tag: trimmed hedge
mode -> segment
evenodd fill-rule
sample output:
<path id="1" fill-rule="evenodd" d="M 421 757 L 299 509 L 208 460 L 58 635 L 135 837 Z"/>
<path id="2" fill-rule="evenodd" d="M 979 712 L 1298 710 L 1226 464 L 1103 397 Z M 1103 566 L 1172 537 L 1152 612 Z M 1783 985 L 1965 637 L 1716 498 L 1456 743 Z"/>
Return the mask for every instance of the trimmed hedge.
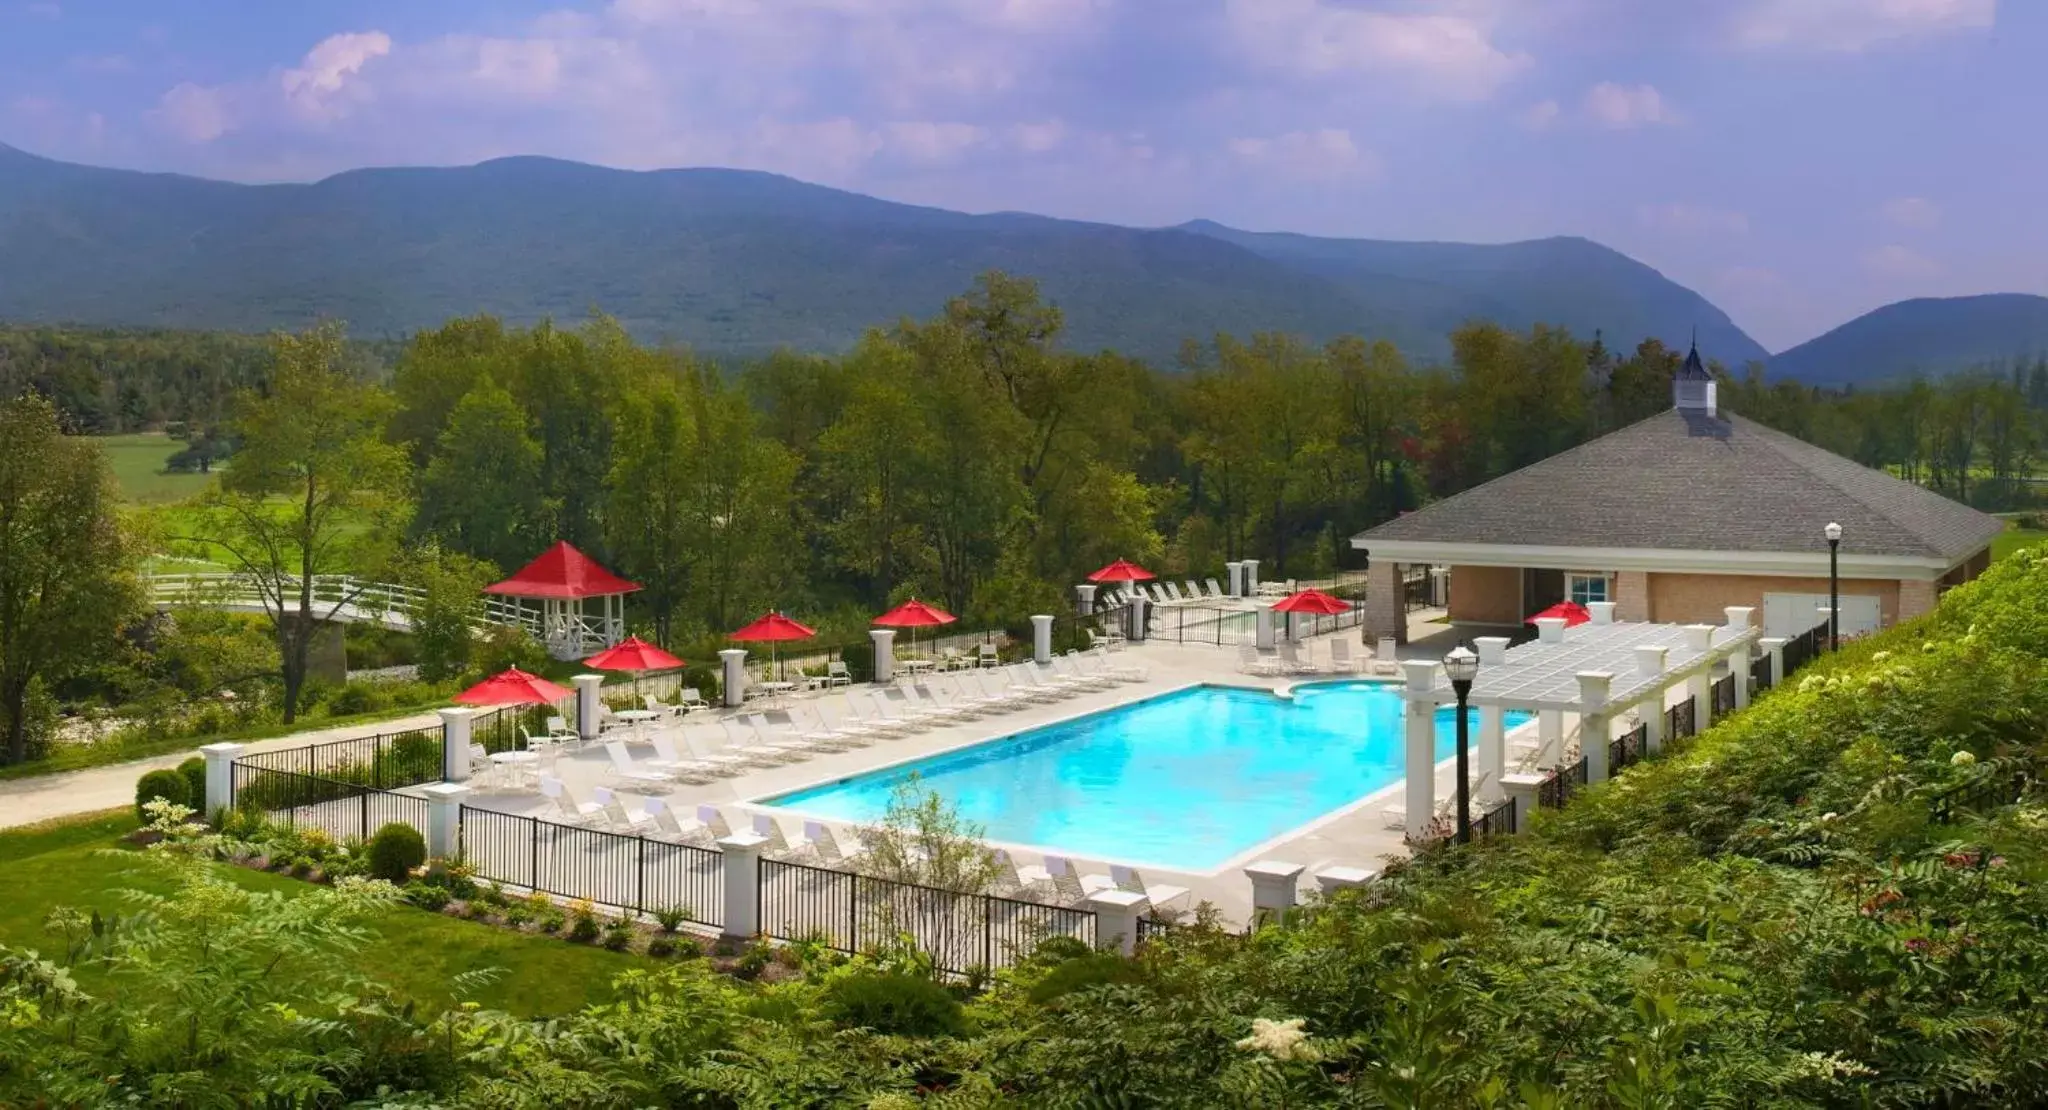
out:
<path id="1" fill-rule="evenodd" d="M 402 886 L 409 880 L 411 873 L 425 863 L 427 858 L 426 844 L 418 830 L 409 825 L 395 822 L 385 825 L 377 830 L 368 847 L 369 871 L 371 876 Z"/>
<path id="2" fill-rule="evenodd" d="M 180 805 L 192 806 L 187 777 L 176 770 L 160 769 L 144 773 L 136 784 L 135 807 L 138 818 L 146 823 L 149 819 L 143 808 L 150 802 L 161 799 Z"/>

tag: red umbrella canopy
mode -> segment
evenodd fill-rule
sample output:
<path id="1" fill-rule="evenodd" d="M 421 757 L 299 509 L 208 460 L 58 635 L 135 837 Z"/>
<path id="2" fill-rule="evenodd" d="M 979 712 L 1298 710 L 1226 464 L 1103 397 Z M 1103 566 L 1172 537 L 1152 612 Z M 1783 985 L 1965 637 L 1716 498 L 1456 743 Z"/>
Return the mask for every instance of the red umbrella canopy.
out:
<path id="1" fill-rule="evenodd" d="M 617 645 L 584 660 L 587 665 L 602 670 L 634 672 L 672 669 L 684 666 L 685 661 L 637 637 L 630 637 Z"/>
<path id="2" fill-rule="evenodd" d="M 1350 610 L 1349 603 L 1316 589 L 1306 589 L 1288 596 L 1273 606 L 1274 611 L 1281 612 L 1327 615 L 1341 614 Z"/>
<path id="3" fill-rule="evenodd" d="M 773 642 L 806 639 L 816 635 L 814 630 L 777 612 L 772 612 L 729 635 L 731 639 L 737 641 Z"/>
<path id="4" fill-rule="evenodd" d="M 479 683 L 455 696 L 453 700 L 460 704 L 479 705 L 530 705 L 547 704 L 572 695 L 572 691 L 538 676 L 514 668 L 510 668 Z"/>
<path id="5" fill-rule="evenodd" d="M 875 618 L 871 623 L 883 627 L 917 627 L 941 625 L 953 622 L 958 619 L 954 615 L 913 598 L 905 603 Z"/>
<path id="6" fill-rule="evenodd" d="M 1540 618 L 1561 618 L 1565 620 L 1566 626 L 1570 627 L 1589 622 L 1592 616 L 1585 606 L 1566 599 L 1531 616 L 1526 623 L 1531 623 Z"/>
<path id="7" fill-rule="evenodd" d="M 1147 581 L 1154 579 L 1156 575 L 1121 558 L 1087 576 L 1090 582 L 1102 583 Z"/>

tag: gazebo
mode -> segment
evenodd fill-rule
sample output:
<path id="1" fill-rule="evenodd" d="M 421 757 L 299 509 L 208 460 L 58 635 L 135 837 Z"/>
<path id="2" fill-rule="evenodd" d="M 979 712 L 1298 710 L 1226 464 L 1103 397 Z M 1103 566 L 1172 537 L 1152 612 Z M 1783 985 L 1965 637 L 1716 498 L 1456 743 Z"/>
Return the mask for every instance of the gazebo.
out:
<path id="1" fill-rule="evenodd" d="M 1771 658 L 1773 682 L 1781 676 L 1783 640 L 1761 638 L 1750 607 L 1727 607 L 1723 624 L 1682 625 L 1615 621 L 1615 603 L 1589 604 L 1590 621 L 1568 628 L 1561 618 L 1538 618 L 1538 639 L 1509 649 L 1507 637 L 1477 637 L 1480 666 L 1467 700 L 1477 711 L 1475 817 L 1513 793 L 1524 808 L 1533 804 L 1541 774 L 1516 773 L 1509 766 L 1510 747 L 1519 747 L 1537 772 L 1564 766 L 1568 742 L 1567 723 L 1574 723 L 1587 783 L 1606 780 L 1616 740 L 1639 742 L 1641 751 L 1624 747 L 1625 759 L 1656 752 L 1666 739 L 1667 705 L 1689 706 L 1694 730 L 1706 727 L 1716 711 L 1716 672 L 1730 689 L 1721 709 L 1745 707 L 1751 694 L 1753 651 Z M 1406 766 L 1403 817 L 1409 835 L 1422 836 L 1430 824 L 1436 802 L 1435 716 L 1440 706 L 1457 703 L 1455 690 L 1439 662 L 1404 661 L 1405 741 Z M 1507 736 L 1504 713 L 1514 710 L 1529 712 L 1535 719 Z M 1641 720 L 1635 728 L 1616 727 L 1632 710 Z"/>
<path id="2" fill-rule="evenodd" d="M 540 637 L 553 659 L 572 660 L 615 645 L 624 639 L 623 595 L 641 589 L 638 584 L 619 578 L 565 541 L 555 544 L 508 579 L 486 587 L 484 592 L 523 601 L 531 598 L 540 602 Z M 594 599 L 599 603 L 593 615 L 586 603 Z"/>

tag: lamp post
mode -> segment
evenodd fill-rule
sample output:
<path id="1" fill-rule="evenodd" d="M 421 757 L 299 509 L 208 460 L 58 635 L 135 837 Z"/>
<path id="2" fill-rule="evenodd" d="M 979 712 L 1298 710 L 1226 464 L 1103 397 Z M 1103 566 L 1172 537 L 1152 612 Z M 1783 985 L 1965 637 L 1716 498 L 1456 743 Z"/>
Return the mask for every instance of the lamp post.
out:
<path id="1" fill-rule="evenodd" d="M 1456 737 L 1457 741 L 1456 774 L 1457 821 L 1456 840 L 1459 844 L 1469 843 L 1472 836 L 1469 807 L 1468 727 L 1467 716 L 1468 698 L 1480 664 L 1479 656 L 1460 644 L 1444 657 L 1443 664 L 1457 697 Z"/>
<path id="2" fill-rule="evenodd" d="M 1835 652 L 1838 646 L 1839 602 L 1838 550 L 1844 530 L 1839 523 L 1831 522 L 1823 529 L 1829 548 L 1830 614 L 1828 626 L 1829 653 Z"/>

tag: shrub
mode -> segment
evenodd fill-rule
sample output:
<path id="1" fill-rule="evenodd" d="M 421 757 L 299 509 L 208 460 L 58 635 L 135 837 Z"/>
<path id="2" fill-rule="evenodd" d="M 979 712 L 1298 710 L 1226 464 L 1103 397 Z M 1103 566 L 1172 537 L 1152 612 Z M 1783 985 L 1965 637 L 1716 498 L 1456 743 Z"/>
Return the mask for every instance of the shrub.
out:
<path id="1" fill-rule="evenodd" d="M 135 798 L 136 813 L 139 819 L 149 820 L 143 810 L 145 805 L 159 798 L 176 804 L 188 806 L 192 804 L 187 778 L 176 770 L 161 769 L 148 772 L 141 776 L 137 783 Z"/>
<path id="2" fill-rule="evenodd" d="M 385 708 L 387 704 L 385 692 L 373 684 L 362 682 L 351 682 L 338 689 L 327 702 L 328 713 L 332 716 L 350 716 L 372 712 Z"/>
<path id="3" fill-rule="evenodd" d="M 198 810 L 204 810 L 206 795 L 206 766 L 204 758 L 195 756 L 179 764 L 176 770 L 186 780 L 189 800 L 187 804 Z"/>
<path id="4" fill-rule="evenodd" d="M 646 951 L 647 956 L 658 958 L 667 958 L 675 952 L 676 945 L 674 939 L 668 936 L 656 936 L 649 941 Z"/>
<path id="5" fill-rule="evenodd" d="M 702 958 L 706 952 L 703 943 L 694 937 L 677 936 L 665 938 L 656 938 L 668 942 L 677 959 L 687 960 Z"/>
<path id="6" fill-rule="evenodd" d="M 656 909 L 653 915 L 663 933 L 675 933 L 691 916 L 691 911 L 688 907 L 678 906 L 669 906 Z"/>
<path id="7" fill-rule="evenodd" d="M 539 931 L 546 934 L 553 934 L 559 932 L 564 926 L 567 919 L 565 914 L 558 908 L 552 906 L 536 915 L 536 926 Z"/>
<path id="8" fill-rule="evenodd" d="M 941 985 L 929 979 L 901 974 L 851 975 L 832 981 L 823 994 L 823 1013 L 842 1029 L 866 1029 L 881 1033 L 914 1036 L 957 1036 L 965 1031 L 961 1005 L 957 999 Z"/>
<path id="9" fill-rule="evenodd" d="M 370 843 L 368 853 L 370 876 L 401 885 L 405 884 L 411 873 L 426 862 L 426 846 L 420 833 L 410 825 L 393 822 L 377 830 Z"/>
<path id="10" fill-rule="evenodd" d="M 586 943 L 594 941 L 599 937 L 601 930 L 596 920 L 590 917 L 577 916 L 570 927 L 568 938 L 571 942 Z"/>
<path id="11" fill-rule="evenodd" d="M 432 912 L 438 912 L 449 904 L 450 899 L 447 891 L 441 887 L 413 881 L 404 888 L 405 900 L 418 908 Z"/>
<path id="12" fill-rule="evenodd" d="M 1146 978 L 1138 964 L 1112 953 L 1095 953 L 1080 958 L 1064 960 L 1053 967 L 1047 975 L 1030 989 L 1029 998 L 1034 1004 L 1043 1005 L 1072 992 L 1096 986 L 1137 983 Z"/>
<path id="13" fill-rule="evenodd" d="M 602 947 L 615 951 L 622 951 L 629 947 L 635 931 L 631 922 L 622 916 L 607 922 L 603 928 Z"/>

